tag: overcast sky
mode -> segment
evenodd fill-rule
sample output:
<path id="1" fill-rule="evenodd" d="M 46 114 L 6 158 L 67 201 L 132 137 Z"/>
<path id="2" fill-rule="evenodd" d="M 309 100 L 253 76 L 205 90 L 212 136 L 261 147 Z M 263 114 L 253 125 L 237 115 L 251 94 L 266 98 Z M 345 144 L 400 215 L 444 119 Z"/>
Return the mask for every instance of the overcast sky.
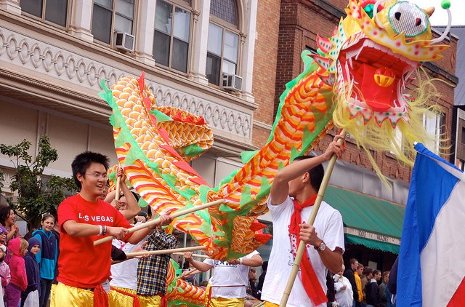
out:
<path id="1" fill-rule="evenodd" d="M 441 8 L 441 0 L 409 0 L 422 8 L 431 7 L 431 6 L 435 7 L 435 12 L 431 18 L 431 22 L 433 26 L 447 25 L 447 11 Z M 452 21 L 452 25 L 457 25 L 465 26 L 465 7 L 464 0 L 450 0 L 451 4 Z"/>

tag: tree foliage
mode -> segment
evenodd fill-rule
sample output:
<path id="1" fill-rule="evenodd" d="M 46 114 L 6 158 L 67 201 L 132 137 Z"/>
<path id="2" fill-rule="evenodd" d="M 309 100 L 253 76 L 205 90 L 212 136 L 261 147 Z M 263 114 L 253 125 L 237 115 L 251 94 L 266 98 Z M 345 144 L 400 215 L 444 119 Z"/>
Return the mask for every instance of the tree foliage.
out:
<path id="1" fill-rule="evenodd" d="M 29 153 L 31 142 L 24 140 L 20 143 L 16 145 L 10 145 L 0 144 L 0 152 L 9 157 L 15 167 L 15 171 L 10 184 L 10 190 L 14 193 L 16 191 L 18 196 L 16 204 L 12 204 L 10 199 L 10 205 L 14 205 L 16 211 L 22 215 L 29 224 L 35 227 L 39 225 L 42 213 L 49 213 L 56 214 L 56 209 L 59 203 L 68 195 L 77 189 L 72 178 L 66 178 L 54 175 L 46 176 L 43 173 L 47 166 L 58 159 L 58 155 L 57 150 L 52 147 L 47 136 L 42 136 L 39 140 L 37 155 L 33 158 Z M 1 186 L 5 180 L 0 176 Z"/>

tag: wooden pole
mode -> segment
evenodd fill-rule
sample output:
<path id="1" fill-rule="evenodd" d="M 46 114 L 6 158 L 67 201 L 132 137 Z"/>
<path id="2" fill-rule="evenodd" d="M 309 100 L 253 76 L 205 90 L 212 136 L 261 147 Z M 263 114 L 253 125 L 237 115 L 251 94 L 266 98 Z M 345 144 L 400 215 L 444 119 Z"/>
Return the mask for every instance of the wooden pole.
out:
<path id="1" fill-rule="evenodd" d="M 116 187 L 116 191 L 115 198 L 114 198 L 117 202 L 120 198 L 121 182 L 121 177 L 118 176 L 117 178 Z"/>
<path id="2" fill-rule="evenodd" d="M 322 183 L 318 192 L 314 207 L 310 216 L 307 223 L 310 225 L 313 225 L 323 198 L 336 162 L 337 156 L 333 154 L 329 162 L 323 178 Z M 300 265 L 306 246 L 306 244 L 302 241 L 300 241 L 296 255 L 289 278 L 279 306 L 282 307 L 286 307 L 288 299 L 292 289 L 295 280 L 299 270 Z M 338 140 L 338 144 L 342 144 L 345 134 L 345 130 L 342 130 L 340 134 L 343 138 Z"/>
<path id="3" fill-rule="evenodd" d="M 192 254 L 192 257 L 205 258 L 203 259 L 210 258 L 208 255 L 198 254 Z M 183 256 L 184 254 L 184 252 L 176 252 L 172 253 L 174 255 L 178 255 Z"/>
<path id="4" fill-rule="evenodd" d="M 179 248 L 162 250 L 148 251 L 144 251 L 128 253 L 126 255 L 128 259 L 133 258 L 139 256 L 153 255 L 170 254 L 183 254 L 184 252 L 188 252 L 201 250 L 205 250 L 205 246 L 193 246 L 195 247 L 191 247 Z"/>
<path id="5" fill-rule="evenodd" d="M 222 200 L 218 200 L 197 206 L 190 208 L 182 210 L 178 210 L 169 216 L 173 218 L 173 219 L 178 217 L 184 215 L 200 210 L 216 205 L 223 203 L 224 203 L 224 200 L 220 199 Z M 157 219 L 149 221 L 128 229 L 128 233 L 131 233 L 144 228 L 152 227 L 159 224 L 160 222 L 160 218 L 157 218 Z M 108 236 L 101 239 L 94 241 L 94 246 L 99 245 L 106 242 L 110 241 L 114 238 L 112 236 Z"/>

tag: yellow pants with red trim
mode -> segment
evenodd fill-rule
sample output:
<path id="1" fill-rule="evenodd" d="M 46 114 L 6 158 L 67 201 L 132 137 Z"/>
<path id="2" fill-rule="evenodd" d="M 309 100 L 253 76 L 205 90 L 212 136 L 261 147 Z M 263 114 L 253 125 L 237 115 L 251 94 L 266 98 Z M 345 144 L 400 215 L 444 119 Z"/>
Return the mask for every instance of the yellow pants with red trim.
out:
<path id="1" fill-rule="evenodd" d="M 265 301 L 265 305 L 264 303 L 263 307 L 280 307 L 278 306 L 280 305 L 269 302 Z"/>
<path id="2" fill-rule="evenodd" d="M 158 295 L 154 296 L 143 296 L 139 295 L 140 306 L 143 307 L 157 307 L 161 306 L 161 300 L 162 300 L 161 296 Z"/>
<path id="3" fill-rule="evenodd" d="M 92 291 L 74 287 L 65 285 L 61 283 L 56 284 L 52 285 L 50 297 L 50 307 L 74 307 L 89 306 L 93 306 L 93 301 L 94 295 Z"/>
<path id="4" fill-rule="evenodd" d="M 114 290 L 110 290 L 109 295 L 108 293 L 109 299 L 109 307 L 133 307 L 133 297 L 124 294 Z M 157 307 L 161 306 L 161 296 L 146 296 L 138 295 L 139 302 L 141 307 Z M 136 291 L 131 289 L 118 287 L 112 287 L 134 295 L 136 294 Z"/>
<path id="5" fill-rule="evenodd" d="M 109 306 L 114 307 L 132 307 L 134 302 L 132 301 L 134 301 L 133 297 L 118 292 L 114 290 L 110 290 L 108 294 L 109 304 Z M 114 287 L 125 292 L 130 293 L 134 295 L 136 295 L 136 291 L 131 289 L 126 288 Z"/>
<path id="6" fill-rule="evenodd" d="M 223 298 L 217 297 L 219 298 L 214 298 L 212 297 L 209 302 L 208 307 L 244 307 L 245 302 L 243 298 L 240 299 L 236 298 Z"/>
<path id="7" fill-rule="evenodd" d="M 92 291 L 65 285 L 61 283 L 52 286 L 50 297 L 50 307 L 89 307 L 93 306 L 93 301 L 94 295 Z M 122 294 L 112 290 L 108 293 L 109 305 L 111 307 L 133 307 L 133 298 L 129 296 Z M 161 304 L 161 296 L 138 296 L 141 307 L 159 307 Z M 125 289 L 124 290 L 135 294 L 135 290 Z"/>

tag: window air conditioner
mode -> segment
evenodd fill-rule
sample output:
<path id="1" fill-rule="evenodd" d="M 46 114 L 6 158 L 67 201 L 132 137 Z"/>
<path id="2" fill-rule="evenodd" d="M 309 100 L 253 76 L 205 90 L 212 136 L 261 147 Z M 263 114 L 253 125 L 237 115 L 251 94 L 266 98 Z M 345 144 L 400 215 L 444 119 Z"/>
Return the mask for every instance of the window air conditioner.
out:
<path id="1" fill-rule="evenodd" d="M 242 79 L 240 76 L 236 75 L 229 74 L 223 73 L 222 78 L 222 88 L 228 90 L 237 91 L 241 91 L 242 89 Z"/>
<path id="2" fill-rule="evenodd" d="M 128 33 L 118 32 L 116 32 L 115 45 L 117 49 L 126 51 L 133 52 L 134 50 L 135 39 L 134 36 Z"/>

